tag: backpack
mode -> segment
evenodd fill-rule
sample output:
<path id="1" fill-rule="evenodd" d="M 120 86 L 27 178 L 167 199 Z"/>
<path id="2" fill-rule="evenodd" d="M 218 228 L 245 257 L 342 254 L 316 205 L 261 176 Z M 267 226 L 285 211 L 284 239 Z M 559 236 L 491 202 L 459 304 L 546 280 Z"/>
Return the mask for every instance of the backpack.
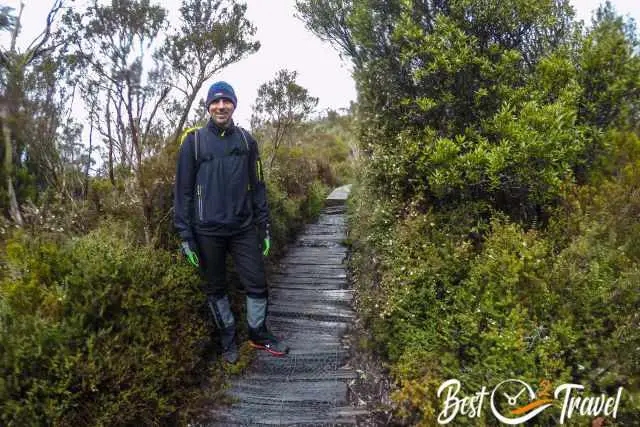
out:
<path id="1" fill-rule="evenodd" d="M 185 133 L 185 137 L 191 130 L 195 130 L 194 136 L 195 140 L 194 143 L 194 155 L 198 170 L 202 160 L 199 160 L 198 156 L 199 152 L 199 131 L 203 128 L 191 128 Z M 240 131 L 248 153 L 249 151 L 249 147 L 245 132 L 243 128 L 236 126 Z M 197 169 L 196 171 L 197 174 Z"/>
<path id="2" fill-rule="evenodd" d="M 196 169 L 195 173 L 197 174 L 201 164 L 205 160 L 199 159 L 199 147 L 200 143 L 199 138 L 199 131 L 204 128 L 200 127 L 198 128 L 190 128 L 186 130 L 183 134 L 182 143 L 184 141 L 190 132 L 194 131 L 194 156 L 196 163 Z M 240 132 L 242 136 L 247 152 L 249 152 L 249 145 L 246 136 L 245 130 L 237 125 L 236 127 Z M 262 167 L 260 162 L 258 162 L 258 167 L 257 173 L 258 179 L 262 179 Z M 252 189 L 250 175 L 249 177 L 249 183 L 248 190 L 251 191 Z"/>

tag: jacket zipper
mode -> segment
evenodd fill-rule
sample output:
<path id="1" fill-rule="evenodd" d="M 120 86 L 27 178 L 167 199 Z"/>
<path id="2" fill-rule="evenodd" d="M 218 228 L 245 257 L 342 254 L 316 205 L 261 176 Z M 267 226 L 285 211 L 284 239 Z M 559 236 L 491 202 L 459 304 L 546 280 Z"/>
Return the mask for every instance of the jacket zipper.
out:
<path id="1" fill-rule="evenodd" d="M 203 210 L 202 191 L 202 186 L 198 184 L 197 189 L 198 205 L 199 215 L 200 221 L 203 222 Z"/>

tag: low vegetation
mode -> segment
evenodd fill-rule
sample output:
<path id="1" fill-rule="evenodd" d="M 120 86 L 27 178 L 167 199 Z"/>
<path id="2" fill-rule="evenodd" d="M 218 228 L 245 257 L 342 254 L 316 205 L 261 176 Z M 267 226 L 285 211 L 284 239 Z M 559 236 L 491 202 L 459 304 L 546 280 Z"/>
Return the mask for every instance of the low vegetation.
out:
<path id="1" fill-rule="evenodd" d="M 451 378 L 459 379 L 465 396 L 510 378 L 519 378 L 539 390 L 543 379 L 555 386 L 567 382 L 585 385 L 584 395 L 615 395 L 619 387 L 625 388 L 617 417 L 607 419 L 613 425 L 636 425 L 640 399 L 640 318 L 636 312 L 640 302 L 639 202 L 640 168 L 638 122 L 640 107 L 640 61 L 636 28 L 605 3 L 587 27 L 575 21 L 568 2 L 480 1 L 467 0 L 442 2 L 357 0 L 296 3 L 309 29 L 353 60 L 359 96 L 362 161 L 350 208 L 351 240 L 355 249 L 352 264 L 356 280 L 358 308 L 371 335 L 363 344 L 387 361 L 394 383 L 395 421 L 409 425 L 435 425 L 444 400 L 436 395 L 439 385 Z M 451 425 L 498 425 L 486 402 L 477 419 L 458 415 Z M 560 403 L 536 417 L 535 425 L 556 425 Z M 585 425 L 595 417 L 573 415 L 568 424 Z"/>

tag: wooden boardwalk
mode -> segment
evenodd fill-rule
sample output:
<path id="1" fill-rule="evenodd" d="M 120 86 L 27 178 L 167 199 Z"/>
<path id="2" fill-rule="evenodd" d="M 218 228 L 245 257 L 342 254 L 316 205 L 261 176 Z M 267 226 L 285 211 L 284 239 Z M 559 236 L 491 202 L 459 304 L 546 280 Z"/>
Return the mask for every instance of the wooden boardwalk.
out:
<path id="1" fill-rule="evenodd" d="M 270 297 L 268 321 L 273 333 L 284 340 L 291 348 L 288 357 L 278 358 L 259 351 L 247 374 L 232 382 L 230 393 L 236 402 L 231 406 L 215 412 L 215 425 L 221 426 L 286 425 L 356 425 L 356 415 L 363 415 L 363 410 L 349 405 L 347 383 L 358 375 L 346 365 L 348 350 L 341 340 L 356 315 L 351 306 L 353 294 L 348 287 L 346 272 L 347 249 L 343 243 L 346 236 L 344 205 L 349 189 L 340 188 L 330 196 L 318 220 L 308 226 L 281 261 L 279 271 L 270 276 Z"/>

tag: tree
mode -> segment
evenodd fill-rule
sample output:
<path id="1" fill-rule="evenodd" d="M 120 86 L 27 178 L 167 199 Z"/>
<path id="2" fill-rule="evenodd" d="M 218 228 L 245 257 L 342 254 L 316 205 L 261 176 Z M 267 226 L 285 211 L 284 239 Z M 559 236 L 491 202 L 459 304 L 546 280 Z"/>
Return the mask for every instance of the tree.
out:
<path id="1" fill-rule="evenodd" d="M 298 16 L 306 25 L 311 32 L 317 35 L 320 39 L 333 45 L 341 55 L 345 55 L 352 60 L 356 68 L 362 67 L 361 49 L 356 42 L 351 28 L 348 22 L 353 11 L 353 1 L 347 0 L 332 0 L 328 1 L 314 0 L 296 0 L 296 7 Z"/>
<path id="2" fill-rule="evenodd" d="M 15 187 L 16 169 L 21 163 L 26 141 L 18 136 L 19 129 L 28 129 L 24 122 L 18 127 L 19 117 L 32 121 L 31 115 L 22 113 L 27 101 L 26 97 L 30 78 L 34 82 L 34 73 L 48 72 L 50 77 L 52 69 L 57 65 L 51 59 L 53 54 L 64 42 L 54 40 L 53 25 L 56 18 L 63 6 L 63 0 L 55 0 L 48 14 L 45 27 L 23 52 L 17 46 L 17 42 L 21 28 L 21 21 L 24 4 L 21 4 L 17 17 L 11 17 L 9 8 L 3 7 L 0 11 L 0 28 L 12 30 L 10 45 L 8 49 L 0 48 L 0 66 L 2 70 L 2 95 L 0 105 L 0 120 L 2 124 L 3 143 L 4 147 L 2 173 L 4 177 L 9 205 L 9 216 L 16 225 L 23 225 L 23 220 Z M 46 143 L 50 146 L 55 142 L 51 139 L 58 127 L 54 116 L 48 126 L 49 135 L 41 135 L 37 138 L 47 138 Z M 45 98 L 45 103 L 52 106 L 55 88 L 50 88 Z M 47 158 L 50 164 L 52 158 Z M 36 82 L 40 77 L 35 77 Z"/>
<path id="3" fill-rule="evenodd" d="M 308 116 L 318 104 L 318 98 L 310 96 L 307 90 L 296 83 L 297 72 L 284 69 L 278 71 L 274 79 L 262 84 L 259 88 L 251 120 L 253 129 L 260 127 L 268 127 L 272 133 L 270 138 L 272 143 L 273 149 L 269 165 L 272 165 L 279 147 Z"/>
<path id="4" fill-rule="evenodd" d="M 592 27 L 586 36 L 579 53 L 578 63 L 580 84 L 584 89 L 580 102 L 580 119 L 585 122 L 603 128 L 614 126 L 620 127 L 637 126 L 640 109 L 640 105 L 637 101 L 640 97 L 640 58 L 636 52 L 640 44 L 633 21 L 625 22 L 622 16 L 617 16 L 610 2 L 607 2 L 598 9 L 593 18 Z"/>
<path id="5" fill-rule="evenodd" d="M 150 243 L 152 209 L 149 193 L 143 170 L 143 161 L 145 150 L 151 138 L 159 137 L 155 119 L 160 106 L 169 93 L 170 88 L 162 78 L 162 65 L 156 62 L 155 69 L 145 73 L 145 55 L 165 23 L 166 12 L 162 7 L 151 4 L 149 0 L 113 0 L 110 5 L 103 5 L 94 0 L 83 13 L 72 13 L 65 17 L 72 30 L 79 60 L 86 64 L 90 71 L 85 86 L 100 91 L 107 106 L 113 107 L 116 113 L 113 119 L 108 112 L 102 128 L 106 129 L 107 143 L 119 147 L 122 163 L 133 171 L 136 182 L 137 195 L 145 220 L 145 242 Z M 117 139 L 113 137 L 112 126 L 117 129 Z"/>
<path id="6" fill-rule="evenodd" d="M 418 12 L 428 16 L 443 8 L 447 2 L 436 1 L 403 2 L 399 0 L 329 0 L 325 1 L 313 0 L 297 0 L 296 5 L 300 17 L 309 29 L 321 39 L 328 41 L 342 54 L 351 59 L 354 66 L 354 76 L 358 92 L 362 125 L 362 129 L 368 132 L 377 129 L 377 123 L 370 122 L 382 110 L 390 114 L 384 116 L 398 116 L 397 110 L 400 106 L 397 96 L 411 92 L 412 88 L 409 68 L 401 61 L 400 50 L 401 44 L 394 37 L 394 31 L 399 23 L 403 4 L 414 4 Z M 403 123 L 390 121 L 388 131 L 393 134 L 405 128 Z M 428 18 L 424 24 L 429 25 Z"/>
<path id="7" fill-rule="evenodd" d="M 16 19 L 13 15 L 13 8 L 6 6 L 0 6 L 0 31 L 11 30 L 14 28 Z"/>
<path id="8" fill-rule="evenodd" d="M 205 82 L 222 69 L 257 51 L 261 43 L 251 40 L 257 29 L 245 17 L 246 5 L 238 4 L 234 1 L 204 0 L 184 0 L 180 9 L 181 17 L 180 27 L 167 38 L 165 45 L 157 52 L 157 58 L 166 58 L 172 74 L 175 78 L 171 80 L 171 87 L 177 90 L 178 96 L 173 98 L 172 110 L 176 113 L 169 117 L 178 116 L 177 120 L 171 120 L 174 131 L 173 142 L 177 141 L 187 120 L 197 94 Z"/>

